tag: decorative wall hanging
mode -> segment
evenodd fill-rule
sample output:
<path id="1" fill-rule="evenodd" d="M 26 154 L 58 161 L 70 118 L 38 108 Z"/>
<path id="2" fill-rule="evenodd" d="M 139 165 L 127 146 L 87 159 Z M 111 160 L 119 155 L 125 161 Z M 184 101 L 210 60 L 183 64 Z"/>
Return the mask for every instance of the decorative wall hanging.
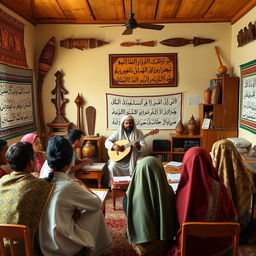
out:
<path id="1" fill-rule="evenodd" d="M 229 75 L 227 74 L 226 74 L 228 70 L 228 68 L 222 64 L 222 63 L 219 52 L 219 48 L 217 46 L 213 47 L 215 48 L 215 52 L 217 56 L 219 64 L 219 66 L 218 70 L 219 74 L 217 75 L 222 76 Z"/>
<path id="2" fill-rule="evenodd" d="M 138 42 L 124 42 L 119 45 L 127 47 L 133 46 L 137 46 L 138 45 L 143 46 L 154 47 L 156 45 L 156 41 L 149 41 L 143 42 L 139 42 L 139 40 L 135 40 Z"/>
<path id="3" fill-rule="evenodd" d="M 95 129 L 96 115 L 96 109 L 92 106 L 88 106 L 85 111 L 87 124 L 88 131 L 88 135 L 91 136 L 95 135 L 94 134 Z"/>
<path id="4" fill-rule="evenodd" d="M 34 109 L 33 86 L 33 71 L 30 69 L 25 69 L 11 66 L 4 64 L 0 64 L 0 131 L 0 135 L 1 139 L 8 139 L 19 136 L 26 133 L 36 130 L 35 113 Z"/>
<path id="5" fill-rule="evenodd" d="M 26 60 L 26 53 L 24 43 L 24 24 L 8 14 L 1 9 L 0 10 L 0 61 L 8 64 L 12 64 L 17 66 L 28 67 Z"/>
<path id="6" fill-rule="evenodd" d="M 182 93 L 177 93 L 175 94 L 153 95 L 142 95 L 138 96 L 132 95 L 128 95 L 106 94 L 107 108 L 107 125 L 108 129 L 117 129 L 120 123 L 120 119 L 125 115 L 132 115 L 135 119 L 137 127 L 141 129 L 175 129 L 178 123 L 182 118 Z"/>
<path id="7" fill-rule="evenodd" d="M 177 53 L 162 53 L 160 54 L 116 54 L 118 55 L 111 54 L 109 55 L 110 75 L 110 87 L 115 88 L 131 88 L 162 87 L 172 87 L 177 86 Z"/>
<path id="8" fill-rule="evenodd" d="M 256 39 L 256 33 L 255 26 L 251 21 L 248 25 L 248 29 L 247 27 L 243 27 L 245 28 L 238 31 L 237 37 L 238 47 L 240 47 L 247 44 L 248 43 Z"/>
<path id="9" fill-rule="evenodd" d="M 43 106 L 42 92 L 43 80 L 50 68 L 54 59 L 55 53 L 55 46 L 56 42 L 54 37 L 52 37 L 47 43 L 44 47 L 40 55 L 39 61 L 38 74 L 38 88 L 37 92 L 38 108 L 40 124 L 40 135 L 42 142 L 42 143 L 45 147 L 46 131 L 44 119 Z"/>
<path id="10" fill-rule="evenodd" d="M 256 134 L 256 109 L 255 105 L 256 99 L 256 59 L 252 61 L 241 65 L 240 64 L 241 76 L 241 84 L 242 86 L 241 91 L 241 95 L 240 100 L 241 98 L 240 107 L 241 105 L 240 114 L 240 127 L 249 131 L 255 134 Z"/>
<path id="11" fill-rule="evenodd" d="M 109 43 L 104 41 L 91 38 L 77 39 L 68 38 L 64 40 L 61 40 L 60 42 L 60 46 L 66 48 L 70 49 L 75 48 L 80 50 L 89 49 L 90 49 L 102 46 L 103 45 L 109 44 Z"/>
<path id="12" fill-rule="evenodd" d="M 201 38 L 197 37 L 193 37 L 193 39 L 177 38 L 171 38 L 158 42 L 161 44 L 167 46 L 178 47 L 190 44 L 193 44 L 194 46 L 194 47 L 202 44 L 206 44 L 214 42 L 216 40 L 210 39 Z"/>

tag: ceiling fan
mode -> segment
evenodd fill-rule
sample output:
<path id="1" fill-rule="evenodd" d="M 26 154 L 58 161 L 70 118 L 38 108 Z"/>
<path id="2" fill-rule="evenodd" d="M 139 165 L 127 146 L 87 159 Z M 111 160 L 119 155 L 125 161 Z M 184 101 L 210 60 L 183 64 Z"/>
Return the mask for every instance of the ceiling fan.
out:
<path id="1" fill-rule="evenodd" d="M 125 26 L 126 28 L 122 34 L 123 35 L 130 35 L 133 33 L 133 29 L 140 28 L 147 29 L 158 30 L 162 30 L 164 27 L 164 25 L 160 25 L 148 23 L 137 23 L 136 19 L 134 18 L 134 14 L 132 11 L 132 0 L 130 2 L 130 16 L 126 23 L 123 25 L 119 25 L 103 26 L 100 27 L 108 27 L 121 26 Z"/>

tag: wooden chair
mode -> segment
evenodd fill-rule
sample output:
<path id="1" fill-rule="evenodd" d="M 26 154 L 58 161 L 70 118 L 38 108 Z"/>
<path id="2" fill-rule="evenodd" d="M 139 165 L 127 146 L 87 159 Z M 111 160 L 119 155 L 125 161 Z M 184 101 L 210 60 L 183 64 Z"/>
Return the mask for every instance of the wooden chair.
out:
<path id="1" fill-rule="evenodd" d="M 232 256 L 237 256 L 238 254 L 239 235 L 240 233 L 240 225 L 239 223 L 231 222 L 185 222 L 182 226 L 181 252 L 181 256 L 185 256 L 186 254 L 186 241 L 188 235 L 191 235 L 201 237 L 232 237 L 233 239 L 233 251 Z"/>
<path id="2" fill-rule="evenodd" d="M 0 224 L 0 251 L 2 256 L 11 255 L 11 256 L 15 256 L 14 243 L 14 239 L 21 238 L 25 239 L 24 240 L 26 256 L 34 256 L 30 238 L 30 234 L 29 229 L 28 227 L 24 225 L 8 224 Z M 10 254 L 6 252 L 4 245 L 3 237 L 9 240 L 10 244 Z"/>
<path id="3" fill-rule="evenodd" d="M 114 182 L 112 178 L 111 180 L 111 185 L 112 197 L 113 207 L 115 211 L 116 209 L 116 198 L 119 196 L 124 196 L 128 188 L 129 184 L 129 182 L 128 181 L 122 182 Z"/>

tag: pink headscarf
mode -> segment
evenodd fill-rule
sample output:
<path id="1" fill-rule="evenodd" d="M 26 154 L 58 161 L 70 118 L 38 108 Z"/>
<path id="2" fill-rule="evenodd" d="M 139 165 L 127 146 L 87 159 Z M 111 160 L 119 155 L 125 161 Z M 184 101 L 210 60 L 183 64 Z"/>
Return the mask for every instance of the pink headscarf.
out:
<path id="1" fill-rule="evenodd" d="M 30 133 L 32 134 L 27 134 L 21 138 L 21 142 L 28 142 L 32 144 L 34 143 L 35 139 L 38 135 L 34 134 Z"/>

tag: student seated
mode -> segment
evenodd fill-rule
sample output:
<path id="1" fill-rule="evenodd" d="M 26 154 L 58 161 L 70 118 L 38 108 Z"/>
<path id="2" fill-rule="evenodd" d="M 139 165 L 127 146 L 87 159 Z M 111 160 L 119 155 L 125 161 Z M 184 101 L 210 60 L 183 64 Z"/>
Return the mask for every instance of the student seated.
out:
<path id="1" fill-rule="evenodd" d="M 235 206 L 237 211 L 238 217 L 238 221 L 241 226 L 241 233 L 240 237 L 243 238 L 245 229 L 248 224 L 250 220 L 250 215 L 249 210 L 252 197 L 252 194 L 256 192 L 253 180 L 253 174 L 246 166 L 235 146 L 231 141 L 224 139 L 213 144 L 211 155 L 213 160 L 213 164 L 216 169 L 221 180 L 227 188 Z"/>
<path id="2" fill-rule="evenodd" d="M 76 151 L 77 149 L 82 147 L 83 141 L 83 133 L 81 130 L 73 129 L 69 131 L 68 134 L 67 138 L 71 145 L 73 150 L 73 153 L 71 162 L 70 166 L 66 172 L 67 175 L 71 178 L 75 178 L 75 173 L 81 169 L 84 165 L 90 165 L 93 163 L 92 159 L 91 159 L 87 157 L 81 160 L 78 156 Z M 42 168 L 40 175 L 40 178 L 44 178 L 47 177 L 51 169 L 46 161 L 43 167 Z"/>
<path id="3" fill-rule="evenodd" d="M 41 141 L 39 136 L 35 134 L 26 134 L 26 135 L 22 137 L 21 142 L 27 142 L 31 143 L 35 154 L 36 164 L 36 172 L 40 173 L 42 167 L 46 159 L 45 152 L 42 151 L 42 146 Z M 39 176 L 39 175 L 40 174 L 36 175 Z"/>
<path id="4" fill-rule="evenodd" d="M 50 184 L 55 184 L 54 190 L 40 223 L 39 234 L 40 247 L 43 254 L 49 256 L 54 256 L 58 255 L 65 256 L 73 256 L 84 248 L 86 249 L 83 255 L 101 255 L 110 249 L 111 245 L 111 238 L 106 226 L 104 217 L 101 210 L 101 200 L 88 189 L 82 181 L 68 178 L 65 173 L 69 168 L 73 153 L 73 150 L 69 142 L 64 138 L 60 136 L 55 136 L 48 141 L 47 154 L 47 160 L 51 170 L 47 179 L 50 181 Z"/>
<path id="5" fill-rule="evenodd" d="M 139 256 L 140 255 L 164 256 L 170 248 L 175 231 L 175 212 L 174 193 L 167 181 L 166 175 L 160 162 L 156 157 L 148 156 L 139 161 L 136 167 L 127 192 L 127 211 L 126 209 L 127 219 L 128 239 Z"/>
<path id="6" fill-rule="evenodd" d="M 7 159 L 12 171 L 10 175 L 6 175 L 0 179 L 0 223 L 9 224 L 19 224 L 26 225 L 30 228 L 31 240 L 33 244 L 35 234 L 38 228 L 39 222 L 51 193 L 53 185 L 46 181 L 37 178 L 30 174 L 34 171 L 35 164 L 34 157 L 34 152 L 31 144 L 26 142 L 19 142 L 10 146 L 6 154 Z M 24 245 L 19 242 L 21 241 L 16 239 L 15 244 L 17 256 L 25 256 Z M 4 246 L 9 247 L 7 242 Z"/>
<path id="7" fill-rule="evenodd" d="M 9 173 L 6 172 L 6 171 L 1 168 L 1 165 L 6 165 L 7 163 L 6 157 L 6 153 L 8 148 L 7 141 L 0 139 L 0 178 Z"/>
<path id="8" fill-rule="evenodd" d="M 180 256 L 181 234 L 181 230 L 183 222 L 233 222 L 236 218 L 236 210 L 225 186 L 220 180 L 216 171 L 212 164 L 212 160 L 208 152 L 206 152 L 203 148 L 193 147 L 188 150 L 184 156 L 181 171 L 181 178 L 176 193 L 176 208 L 178 223 L 178 230 L 176 237 L 175 244 L 169 255 L 174 256 Z M 187 255 L 192 256 L 209 256 L 216 255 L 220 256 L 225 255 L 231 255 L 229 251 L 232 243 L 231 239 L 219 238 L 205 238 L 191 237 L 187 242 Z"/>

